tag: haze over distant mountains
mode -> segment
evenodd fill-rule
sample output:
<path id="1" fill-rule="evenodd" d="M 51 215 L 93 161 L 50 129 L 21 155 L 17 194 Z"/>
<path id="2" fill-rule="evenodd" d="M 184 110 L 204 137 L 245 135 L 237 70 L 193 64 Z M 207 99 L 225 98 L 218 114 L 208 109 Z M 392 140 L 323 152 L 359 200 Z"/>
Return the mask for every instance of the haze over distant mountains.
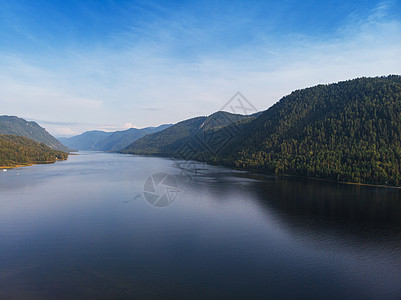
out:
<path id="1" fill-rule="evenodd" d="M 25 120 L 21 118 L 14 116 L 4 116 L 0 116 L 0 134 L 8 134 L 22 136 L 37 142 L 46 144 L 49 148 L 67 152 L 71 150 L 66 147 L 63 144 L 35 122 Z"/>
<path id="2" fill-rule="evenodd" d="M 171 126 L 171 124 L 166 124 L 155 127 L 149 127 L 141 129 L 131 128 L 127 130 L 121 131 L 112 132 L 96 131 L 87 131 L 80 135 L 72 137 L 66 138 L 58 138 L 62 143 L 73 149 L 80 150 L 105 151 L 119 151 L 131 144 L 138 139 L 148 134 L 152 134 L 165 129 Z"/>

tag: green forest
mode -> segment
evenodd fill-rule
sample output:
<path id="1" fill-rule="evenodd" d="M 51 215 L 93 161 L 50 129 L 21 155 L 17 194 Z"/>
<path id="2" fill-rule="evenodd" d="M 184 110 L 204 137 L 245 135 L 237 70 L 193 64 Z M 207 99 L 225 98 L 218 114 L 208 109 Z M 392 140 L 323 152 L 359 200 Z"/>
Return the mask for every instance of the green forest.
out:
<path id="1" fill-rule="evenodd" d="M 279 175 L 296 175 L 357 183 L 401 185 L 401 76 L 395 76 L 372 78 L 360 78 L 335 84 L 323 85 L 296 91 L 285 97 L 255 120 L 243 127 L 241 133 L 236 137 L 231 146 L 217 156 L 209 157 L 209 161 L 234 167 L 255 169 Z"/>
<path id="2" fill-rule="evenodd" d="M 0 167 L 12 167 L 20 165 L 26 165 L 38 163 L 47 163 L 54 162 L 57 160 L 64 160 L 68 158 L 68 153 L 63 152 L 58 150 L 54 150 L 42 143 L 38 143 L 27 138 L 15 135 L 0 134 Z"/>
<path id="3" fill-rule="evenodd" d="M 295 91 L 284 97 L 269 109 L 261 113 L 244 119 L 237 118 L 231 122 L 222 112 L 214 115 L 222 126 L 204 126 L 206 118 L 200 117 L 184 121 L 156 134 L 148 135 L 138 140 L 126 149 L 124 153 L 166 155 L 184 159 L 201 160 L 213 164 L 242 169 L 249 169 L 275 175 L 291 175 L 341 181 L 345 182 L 392 185 L 401 185 L 401 76 L 392 75 L 387 77 L 359 78 L 333 84 L 322 85 Z M 190 149 L 190 155 L 179 155 L 185 146 Z M 223 147 L 216 147 L 218 142 Z"/>

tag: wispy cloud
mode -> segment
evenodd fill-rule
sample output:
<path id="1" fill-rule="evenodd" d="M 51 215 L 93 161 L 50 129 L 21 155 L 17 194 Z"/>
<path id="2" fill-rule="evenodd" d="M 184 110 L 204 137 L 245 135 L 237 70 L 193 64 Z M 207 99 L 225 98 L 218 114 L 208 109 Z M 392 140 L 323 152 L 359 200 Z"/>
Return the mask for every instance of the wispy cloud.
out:
<path id="1" fill-rule="evenodd" d="M 152 13 L 158 15 L 148 22 L 144 19 L 132 26 L 125 19 L 124 30 L 109 33 L 110 44 L 94 43 L 92 47 L 70 46 L 59 53 L 49 52 L 45 55 L 13 54 L 0 52 L 0 100 L 2 113 L 23 116 L 36 120 L 52 120 L 60 123 L 43 122 L 49 131 L 59 135 L 77 133 L 92 129 L 115 130 L 126 128 L 126 124 L 144 127 L 176 122 L 193 116 L 210 114 L 217 110 L 239 89 L 257 108 L 266 109 L 292 90 L 323 83 L 328 83 L 363 76 L 374 76 L 398 73 L 401 68 L 401 20 L 392 14 L 394 1 L 379 2 L 372 10 L 361 13 L 350 11 L 347 17 L 329 34 L 307 34 L 303 32 L 281 30 L 276 34 L 277 20 L 254 24 L 252 18 L 258 9 L 247 8 L 243 13 L 239 8 L 223 16 L 211 13 L 207 18 L 199 19 L 191 11 L 177 12 L 175 17 L 165 17 L 167 12 L 158 5 Z M 250 30 L 249 35 L 240 34 L 236 41 L 236 31 Z"/>

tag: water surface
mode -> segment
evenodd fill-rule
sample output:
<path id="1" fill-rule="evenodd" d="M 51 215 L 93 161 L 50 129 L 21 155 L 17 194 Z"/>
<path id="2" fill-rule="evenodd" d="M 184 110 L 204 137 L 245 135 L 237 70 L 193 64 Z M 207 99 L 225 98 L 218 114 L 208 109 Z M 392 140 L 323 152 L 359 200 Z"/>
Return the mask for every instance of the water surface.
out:
<path id="1" fill-rule="evenodd" d="M 337 299 L 401 299 L 401 199 L 399 190 L 293 179 L 283 179 L 233 171 L 218 167 L 207 167 L 190 176 L 179 168 L 180 164 L 170 159 L 92 152 L 84 152 L 65 161 L 49 165 L 39 165 L 0 172 L 0 298 L 31 299 L 77 298 L 134 299 L 306 299 L 314 298 Z M 155 173 L 169 174 L 179 188 L 172 204 L 162 208 L 153 206 L 146 201 L 143 192 L 145 181 Z"/>

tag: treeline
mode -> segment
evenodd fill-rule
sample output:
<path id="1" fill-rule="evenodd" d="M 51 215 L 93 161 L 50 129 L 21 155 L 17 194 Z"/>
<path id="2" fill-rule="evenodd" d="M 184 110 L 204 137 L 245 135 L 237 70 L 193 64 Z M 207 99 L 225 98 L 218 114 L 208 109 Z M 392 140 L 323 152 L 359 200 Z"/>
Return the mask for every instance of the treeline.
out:
<path id="1" fill-rule="evenodd" d="M 27 165 L 35 163 L 41 163 L 54 162 L 57 160 L 64 160 L 68 158 L 68 153 L 52 149 L 43 143 L 38 143 L 34 141 L 27 138 L 15 135 L 0 134 L 0 167 L 12 167 L 18 165 Z"/>

